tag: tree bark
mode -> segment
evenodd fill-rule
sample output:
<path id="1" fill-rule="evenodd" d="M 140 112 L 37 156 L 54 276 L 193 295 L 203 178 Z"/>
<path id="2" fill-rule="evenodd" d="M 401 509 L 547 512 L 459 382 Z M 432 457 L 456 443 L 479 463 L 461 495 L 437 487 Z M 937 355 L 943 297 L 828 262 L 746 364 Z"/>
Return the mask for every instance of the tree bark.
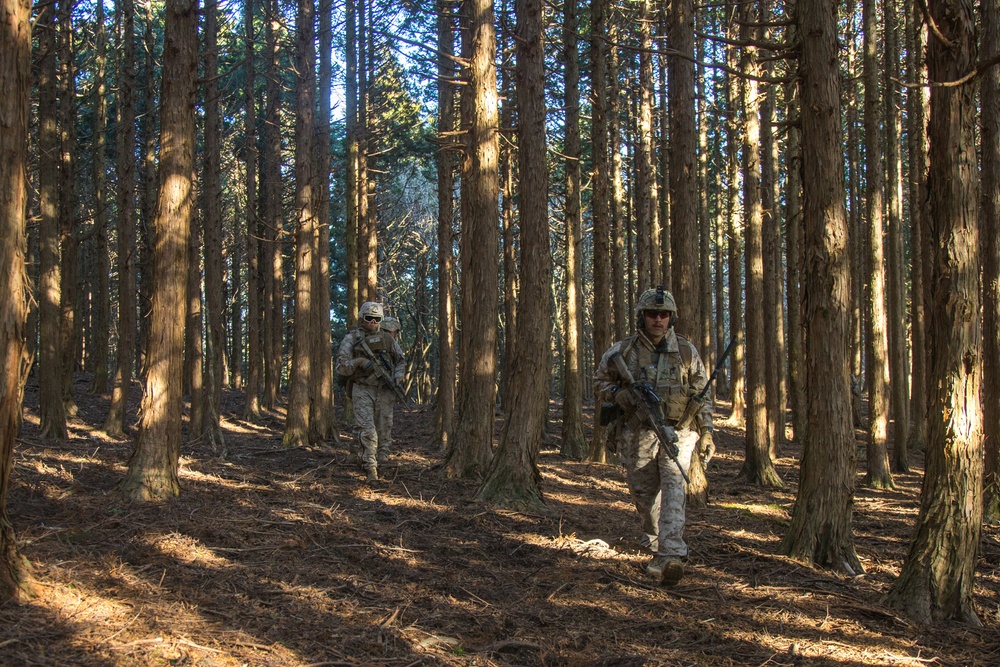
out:
<path id="1" fill-rule="evenodd" d="M 1000 330 L 1000 117 L 994 111 L 1000 104 L 1000 69 L 993 67 L 983 74 L 980 86 L 980 116 L 981 170 L 983 293 L 983 332 L 993 332 Z M 983 335 L 983 389 L 984 484 L 984 522 L 993 525 L 1000 523 L 1000 337 L 993 335 Z M 980 9 L 982 30 L 981 51 L 992 54 L 1000 51 L 1000 10 L 995 3 L 982 3 Z M 914 358 L 918 350 L 914 345 Z"/>
<path id="2" fill-rule="evenodd" d="M 865 215 L 867 235 L 867 277 L 868 281 L 866 317 L 866 362 L 869 414 L 868 426 L 869 440 L 866 450 L 867 466 L 865 483 L 878 489 L 895 488 L 889 468 L 887 445 L 887 432 L 889 411 L 888 396 L 888 384 L 889 378 L 883 234 L 883 173 L 882 164 L 881 99 L 878 83 L 878 42 L 876 12 L 876 0 L 863 3 L 864 41 L 864 72 L 865 186 Z"/>
<path id="3" fill-rule="evenodd" d="M 118 285 L 117 362 L 108 414 L 102 429 L 111 437 L 123 438 L 128 395 L 131 385 L 136 343 L 136 225 L 135 154 L 136 143 L 135 88 L 135 65 L 134 4 L 132 0 L 121 0 L 121 26 L 118 41 L 122 56 L 118 62 L 118 102 L 116 207 L 118 219 L 117 259 Z"/>
<path id="4" fill-rule="evenodd" d="M 223 225 L 221 207 L 221 121 L 219 106 L 218 67 L 218 0 L 206 0 L 204 11 L 205 52 L 204 57 L 205 79 L 203 202 L 206 308 L 209 342 L 206 363 L 211 365 L 211 372 L 207 373 L 209 383 L 201 397 L 206 403 L 203 407 L 203 430 L 195 437 L 204 436 L 214 452 L 223 455 L 225 446 L 221 431 L 220 418 L 222 385 L 224 377 L 224 365 L 223 356 L 225 345 L 223 285 L 224 280 Z"/>
<path id="5" fill-rule="evenodd" d="M 516 68 L 519 121 L 518 125 L 519 163 L 519 211 L 521 238 L 520 275 L 524 278 L 519 296 L 520 322 L 512 382 L 517 391 L 512 393 L 498 448 L 484 482 L 475 497 L 480 501 L 489 501 L 508 507 L 531 509 L 544 505 L 539 484 L 541 478 L 536 462 L 542 440 L 548 404 L 548 389 L 549 295 L 551 275 L 548 217 L 548 181 L 546 163 L 544 45 L 543 41 L 542 0 L 516 0 L 517 29 Z"/>
<path id="6" fill-rule="evenodd" d="M 59 0 L 59 91 L 60 159 L 59 214 L 60 254 L 60 336 L 61 380 L 60 385 L 66 415 L 75 417 L 78 411 L 73 396 L 74 377 L 79 353 L 78 332 L 79 324 L 79 237 L 77 233 L 78 197 L 76 186 L 75 157 L 77 150 L 76 114 L 77 110 L 74 56 L 73 8 L 74 0 Z"/>
<path id="7" fill-rule="evenodd" d="M 579 83 L 578 29 L 576 0 L 567 0 L 564 4 L 564 68 L 566 116 L 565 125 L 566 181 L 565 224 L 566 260 L 566 335 L 564 365 L 564 386 L 561 455 L 581 461 L 587 454 L 587 445 L 584 434 L 582 415 L 583 386 L 580 365 L 581 358 L 583 295 L 582 266 L 582 249 L 581 178 L 579 120 L 580 116 Z M 544 142 L 544 128 L 541 136 Z"/>
<path id="8" fill-rule="evenodd" d="M 298 0 L 297 43 L 296 44 L 297 100 L 295 135 L 296 150 L 295 161 L 296 191 L 295 199 L 296 225 L 295 291 L 296 289 L 292 370 L 290 380 L 291 388 L 283 444 L 286 448 L 309 445 L 310 429 L 310 374 L 313 362 L 315 328 L 313 324 L 315 290 L 313 278 L 313 264 L 317 259 L 314 253 L 313 239 L 316 225 L 314 202 L 313 146 L 315 118 L 315 99 L 313 90 L 315 85 L 314 0 Z"/>
<path id="9" fill-rule="evenodd" d="M 93 164 L 94 202 L 94 240 L 96 281 L 92 291 L 93 305 L 93 354 L 92 358 L 93 376 L 91 391 L 96 394 L 103 394 L 107 390 L 109 375 L 110 329 L 110 257 L 108 245 L 108 202 L 105 191 L 108 166 L 106 158 L 107 104 L 106 68 L 107 64 L 107 38 L 105 26 L 104 0 L 97 0 L 95 25 L 96 57 L 96 67 L 94 87 Z"/>
<path id="10" fill-rule="evenodd" d="M 39 203 L 40 209 L 39 232 L 39 403 L 40 428 L 43 436 L 60 439 L 66 437 L 66 415 L 62 392 L 62 367 L 60 318 L 61 278 L 59 234 L 60 182 L 60 145 L 58 121 L 58 69 L 56 7 L 54 2 L 43 9 L 37 21 L 39 32 L 38 68 L 39 112 Z"/>
<path id="11" fill-rule="evenodd" d="M 928 184 L 930 211 L 928 240 L 932 253 L 929 348 L 933 350 L 929 441 L 925 453 L 926 468 L 916 531 L 899 578 L 892 584 L 887 600 L 890 607 L 923 624 L 956 621 L 980 626 L 973 604 L 973 586 L 982 519 L 983 445 L 981 390 L 983 340 L 980 315 L 979 234 L 975 124 L 975 84 L 968 82 L 962 85 L 931 88 L 928 130 L 930 142 Z M 927 59 L 930 83 L 954 82 L 973 69 L 977 61 L 977 30 L 972 4 L 950 0 L 930 0 L 927 9 L 936 31 L 928 38 Z"/>
<path id="12" fill-rule="evenodd" d="M 744 427 L 746 420 L 746 372 L 745 361 L 746 347 L 744 333 L 743 300 L 743 277 L 742 256 L 744 235 L 740 218 L 740 193 L 739 146 L 741 142 L 738 119 L 740 102 L 739 80 L 734 74 L 727 74 L 726 92 L 729 121 L 726 128 L 727 140 L 726 164 L 730 186 L 727 204 L 727 232 L 729 240 L 727 257 L 728 275 L 730 338 L 738 341 L 732 353 L 731 368 L 731 413 L 727 422 L 734 427 Z M 727 63 L 733 73 L 737 70 L 738 56 L 736 47 L 729 47 L 727 51 Z M 738 37 L 735 16 L 728 21 L 730 36 L 734 38 Z M 734 12 L 735 8 L 727 8 L 727 12 Z"/>
<path id="13" fill-rule="evenodd" d="M 455 30 L 451 0 L 438 0 L 437 26 L 438 30 L 438 135 L 440 144 L 437 156 L 438 210 L 437 215 L 438 265 L 437 269 L 439 374 L 436 407 L 437 432 L 434 440 L 439 451 L 447 452 L 454 433 L 456 362 L 455 342 L 453 225 L 454 219 L 455 150 L 453 134 L 455 130 L 455 67 L 450 57 L 454 54 Z"/>
<path id="14" fill-rule="evenodd" d="M 837 61 L 837 3 L 827 0 L 799 0 L 796 24 L 802 45 L 800 65 L 803 190 L 805 327 L 809 438 L 804 443 L 799 486 L 791 522 L 781 544 L 781 552 L 801 561 L 854 575 L 864 571 L 854 548 L 851 524 L 856 460 L 856 449 L 851 420 L 850 368 L 847 343 L 850 335 L 850 292 L 847 221 L 843 170 L 839 75 Z"/>
<path id="15" fill-rule="evenodd" d="M 460 346 L 458 394 L 458 428 L 445 466 L 450 476 L 477 477 L 483 475 L 491 457 L 496 391 L 495 386 L 498 301 L 498 231 L 497 195 L 498 117 L 495 54 L 494 6 L 492 0 L 465 0 L 462 13 L 467 24 L 462 37 L 469 45 L 462 49 L 469 54 L 462 97 L 463 128 L 466 132 L 466 144 L 461 166 L 462 180 L 461 290 L 462 332 Z"/>
<path id="16" fill-rule="evenodd" d="M 747 404 L 745 458 L 739 477 L 750 483 L 766 486 L 783 486 L 773 462 L 769 438 L 766 397 L 766 371 L 765 338 L 763 314 L 764 303 L 763 282 L 764 264 L 762 240 L 763 213 L 761 196 L 760 133 L 760 114 L 757 79 L 760 75 L 756 49 L 752 47 L 744 49 L 744 69 L 751 77 L 742 82 L 742 105 L 746 128 L 743 157 L 744 208 L 746 235 L 745 263 L 746 277 L 746 400 Z M 752 40 L 755 29 L 746 26 L 756 19 L 750 7 L 745 7 L 743 17 L 743 39 L 747 42 Z"/>
<path id="17" fill-rule="evenodd" d="M 158 204 L 154 222 L 155 240 L 153 255 L 155 282 L 151 303 L 149 355 L 137 445 L 120 488 L 125 497 L 134 500 L 162 500 L 179 494 L 178 463 L 181 437 L 182 375 L 189 233 L 193 206 L 193 189 L 195 128 L 195 97 L 198 51 L 197 28 L 198 4 L 196 0 L 167 0 L 165 25 Z"/>
<path id="18" fill-rule="evenodd" d="M 243 21 L 245 47 L 246 51 L 244 93 L 245 115 L 244 159 L 246 164 L 245 184 L 246 190 L 246 228 L 245 237 L 248 266 L 247 283 L 248 348 L 247 369 L 247 381 L 245 386 L 243 416 L 252 422 L 261 418 L 260 402 L 262 357 L 261 350 L 262 313 L 260 303 L 260 247 L 261 227 L 258 216 L 258 163 L 256 113 L 253 1 L 246 0 Z"/>
<path id="19" fill-rule="evenodd" d="M 0 101 L 0 116 L 3 120 L 4 131 L 0 137 L 0 268 L 0 356 L 0 494 L 0 600 L 24 600 L 36 594 L 29 562 L 19 552 L 15 533 L 8 514 L 7 496 L 13 471 L 13 450 L 22 420 L 22 399 L 30 365 L 26 342 L 28 282 L 25 265 L 28 155 L 27 146 L 31 67 L 31 4 L 26 0 L 1 0 L 0 5 L 0 88 L 4 91 Z"/>
<path id="20" fill-rule="evenodd" d="M 266 59 L 265 84 L 266 106 L 264 124 L 264 149 L 261 172 L 263 181 L 261 187 L 264 235 L 264 311 L 263 332 L 264 370 L 264 406 L 273 410 L 280 392 L 283 351 L 283 271 L 281 245 L 282 233 L 281 203 L 282 199 L 280 119 L 281 95 L 281 76 L 278 63 L 278 13 L 277 0 L 266 0 L 265 31 L 265 55 Z"/>

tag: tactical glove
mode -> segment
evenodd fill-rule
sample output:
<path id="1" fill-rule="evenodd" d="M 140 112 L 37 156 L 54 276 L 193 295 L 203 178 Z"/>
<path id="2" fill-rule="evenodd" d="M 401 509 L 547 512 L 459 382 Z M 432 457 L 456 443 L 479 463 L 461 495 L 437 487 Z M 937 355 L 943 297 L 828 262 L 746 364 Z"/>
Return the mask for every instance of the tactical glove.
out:
<path id="1" fill-rule="evenodd" d="M 355 371 L 364 370 L 370 370 L 373 364 L 371 360 L 364 357 L 358 357 L 352 360 L 353 366 Z"/>
<path id="2" fill-rule="evenodd" d="M 613 394 L 613 399 L 616 405 L 626 413 L 631 413 L 634 409 L 636 405 L 637 399 L 631 388 L 625 387 L 620 387 Z"/>
<path id="3" fill-rule="evenodd" d="M 707 466 L 709 462 L 714 455 L 716 450 L 712 431 L 707 429 L 701 433 L 698 443 L 698 451 L 704 465 Z"/>

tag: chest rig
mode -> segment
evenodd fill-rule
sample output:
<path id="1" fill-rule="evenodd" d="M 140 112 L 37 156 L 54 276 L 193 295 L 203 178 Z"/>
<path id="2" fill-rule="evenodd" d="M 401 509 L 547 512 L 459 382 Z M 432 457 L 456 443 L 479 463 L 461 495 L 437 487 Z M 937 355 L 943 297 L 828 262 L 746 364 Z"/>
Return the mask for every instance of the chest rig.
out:
<path id="1" fill-rule="evenodd" d="M 676 335 L 676 349 L 668 349 L 666 337 L 656 349 L 652 349 L 636 337 L 631 340 L 623 356 L 637 382 L 647 382 L 654 387 L 663 405 L 664 417 L 668 422 L 675 422 L 681 418 L 692 391 L 689 385 L 689 378 L 692 362 L 691 348 L 685 339 Z"/>

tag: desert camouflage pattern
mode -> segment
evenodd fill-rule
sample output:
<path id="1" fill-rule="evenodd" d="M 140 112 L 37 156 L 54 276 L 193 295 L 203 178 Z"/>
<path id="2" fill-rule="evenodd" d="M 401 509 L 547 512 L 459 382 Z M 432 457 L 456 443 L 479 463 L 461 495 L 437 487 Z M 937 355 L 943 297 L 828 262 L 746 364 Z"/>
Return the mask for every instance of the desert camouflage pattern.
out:
<path id="1" fill-rule="evenodd" d="M 683 538 L 686 506 L 686 485 L 678 467 L 662 449 L 653 430 L 636 423 L 634 416 L 625 414 L 618 426 L 618 455 L 626 470 L 629 489 L 639 515 L 644 535 L 643 544 L 658 555 L 680 557 L 687 556 L 688 548 Z M 626 364 L 636 381 L 647 382 L 653 386 L 661 400 L 666 423 L 673 426 L 681 416 L 688 399 L 706 386 L 708 374 L 698 352 L 690 342 L 676 334 L 672 327 L 656 347 L 642 332 L 616 343 L 604 354 L 595 375 L 594 391 L 601 401 L 613 401 L 613 390 L 620 385 L 610 360 L 614 352 L 622 352 Z M 701 432 L 712 429 L 711 401 L 706 401 L 690 428 L 677 430 L 678 461 L 684 470 L 688 469 Z"/>

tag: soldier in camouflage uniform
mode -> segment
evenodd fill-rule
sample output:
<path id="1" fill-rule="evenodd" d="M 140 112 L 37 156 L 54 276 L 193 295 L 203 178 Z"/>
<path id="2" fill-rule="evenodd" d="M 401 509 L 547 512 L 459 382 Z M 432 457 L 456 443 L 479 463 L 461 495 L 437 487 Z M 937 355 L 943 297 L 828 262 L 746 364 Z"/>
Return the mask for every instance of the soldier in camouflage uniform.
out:
<path id="1" fill-rule="evenodd" d="M 395 393 L 375 374 L 374 363 L 381 363 L 397 384 L 401 383 L 405 369 L 403 350 L 393 336 L 379 330 L 385 312 L 381 304 L 367 301 L 361 306 L 358 318 L 359 326 L 348 333 L 341 343 L 336 362 L 336 373 L 346 379 L 356 421 L 355 432 L 360 445 L 361 461 L 368 484 L 377 481 L 379 466 L 387 462 L 390 455 Z"/>
<path id="2" fill-rule="evenodd" d="M 649 382 L 660 399 L 666 424 L 674 427 L 681 417 L 688 399 L 706 386 L 708 375 L 694 344 L 675 333 L 673 326 L 677 317 L 677 306 L 671 293 L 660 287 L 642 292 L 636 304 L 637 333 L 615 344 L 604 354 L 596 372 L 594 389 L 599 400 L 615 403 L 620 409 L 620 415 L 609 427 L 609 441 L 614 441 L 620 459 L 626 468 L 628 485 L 642 524 L 643 544 L 655 554 L 645 570 L 662 584 L 675 585 L 684 575 L 683 559 L 689 554 L 683 537 L 685 522 L 686 484 L 678 466 L 661 447 L 654 430 L 636 418 L 637 395 L 618 374 L 611 357 L 619 352 L 636 382 Z M 714 450 L 711 404 L 707 400 L 689 429 L 678 429 L 678 460 L 686 473 L 696 446 L 707 462 Z"/>

